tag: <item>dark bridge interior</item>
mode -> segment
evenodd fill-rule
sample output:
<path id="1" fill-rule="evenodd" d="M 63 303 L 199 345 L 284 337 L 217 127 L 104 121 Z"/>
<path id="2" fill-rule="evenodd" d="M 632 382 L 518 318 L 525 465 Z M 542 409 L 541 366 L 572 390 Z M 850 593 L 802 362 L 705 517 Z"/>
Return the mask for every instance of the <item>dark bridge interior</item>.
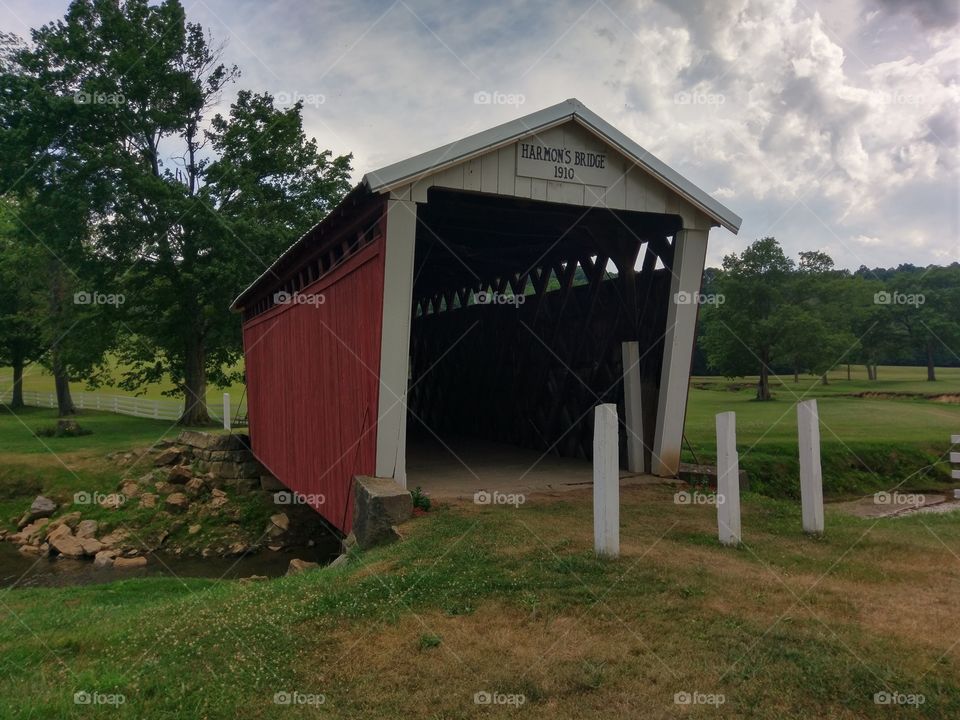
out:
<path id="1" fill-rule="evenodd" d="M 513 444 L 563 456 L 590 457 L 592 450 L 593 407 L 600 402 L 616 402 L 623 418 L 621 342 L 639 341 L 646 447 L 652 446 L 672 261 L 672 236 L 681 228 L 678 216 L 584 207 L 433 188 L 418 209 L 414 279 L 408 428 L 411 436 L 469 436 Z M 621 452 L 625 451 L 625 429 L 621 423 Z"/>

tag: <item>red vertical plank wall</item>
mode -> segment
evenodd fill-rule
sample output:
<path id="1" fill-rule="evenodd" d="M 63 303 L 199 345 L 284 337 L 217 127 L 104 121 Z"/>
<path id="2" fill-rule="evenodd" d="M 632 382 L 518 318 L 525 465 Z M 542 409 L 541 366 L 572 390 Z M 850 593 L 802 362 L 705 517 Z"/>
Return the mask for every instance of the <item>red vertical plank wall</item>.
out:
<path id="1" fill-rule="evenodd" d="M 324 302 L 292 304 L 275 307 L 245 323 L 243 330 L 247 381 L 249 428 L 252 447 L 259 460 L 285 485 L 303 496 L 333 525 L 348 534 L 352 523 L 353 499 L 350 490 L 353 475 L 375 473 L 380 351 L 382 318 L 384 238 L 382 234 L 330 273 L 298 292 L 303 296 L 322 295 Z"/>

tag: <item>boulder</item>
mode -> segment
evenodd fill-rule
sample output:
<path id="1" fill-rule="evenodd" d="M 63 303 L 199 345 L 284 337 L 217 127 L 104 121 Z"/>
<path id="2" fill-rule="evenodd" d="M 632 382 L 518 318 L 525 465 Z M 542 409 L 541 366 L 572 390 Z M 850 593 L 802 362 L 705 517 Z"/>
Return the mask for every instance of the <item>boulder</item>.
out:
<path id="1" fill-rule="evenodd" d="M 219 461 L 211 463 L 210 471 L 213 475 L 220 478 L 231 479 L 241 477 L 242 464 L 230 461 Z"/>
<path id="2" fill-rule="evenodd" d="M 131 481 L 127 481 L 122 484 L 120 491 L 125 498 L 130 499 L 138 496 L 141 492 L 141 487 L 135 482 Z"/>
<path id="3" fill-rule="evenodd" d="M 239 541 L 231 544 L 225 554 L 232 556 L 241 556 L 246 554 L 250 551 L 250 547 L 244 542 Z"/>
<path id="4" fill-rule="evenodd" d="M 154 460 L 154 466 L 161 467 L 174 465 L 180 462 L 182 458 L 182 453 L 177 447 L 171 446 L 161 451 Z"/>
<path id="5" fill-rule="evenodd" d="M 104 568 L 113 566 L 116 555 L 116 552 L 112 550 L 101 550 L 100 552 L 96 553 L 93 564 L 95 568 Z"/>
<path id="6" fill-rule="evenodd" d="M 187 482 L 184 489 L 186 490 L 187 494 L 193 497 L 198 497 L 206 493 L 208 489 L 206 481 L 202 478 L 194 477 Z"/>
<path id="7" fill-rule="evenodd" d="M 17 533 L 9 536 L 8 540 L 19 543 L 30 543 L 41 536 L 41 532 L 49 523 L 49 518 L 42 518 L 26 526 Z"/>
<path id="8" fill-rule="evenodd" d="M 188 527 L 188 535 L 194 535 L 200 532 L 203 527 L 199 524 L 195 524 Z"/>
<path id="9" fill-rule="evenodd" d="M 105 548 L 113 548 L 121 545 L 128 539 L 129 535 L 128 531 L 121 529 L 117 529 L 107 535 L 100 538 L 101 543 L 103 544 Z"/>
<path id="10" fill-rule="evenodd" d="M 167 479 L 167 482 L 176 485 L 183 485 L 193 478 L 193 473 L 189 466 L 183 465 L 178 465 L 170 469 Z"/>
<path id="11" fill-rule="evenodd" d="M 34 545 L 26 544 L 25 545 L 21 545 L 18 549 L 19 552 L 26 555 L 30 555 L 39 556 L 43 554 L 42 548 L 38 545 Z"/>
<path id="12" fill-rule="evenodd" d="M 145 493 L 140 496 L 139 503 L 140 507 L 145 508 L 152 508 L 156 507 L 157 495 L 153 493 Z"/>
<path id="13" fill-rule="evenodd" d="M 181 432 L 177 440 L 179 444 L 202 450 L 219 451 L 248 449 L 249 445 L 248 435 L 240 434 L 219 434 L 185 430 Z"/>
<path id="14" fill-rule="evenodd" d="M 172 513 L 183 513 L 189 508 L 189 501 L 186 495 L 178 492 L 167 496 L 165 500 L 165 509 Z"/>
<path id="15" fill-rule="evenodd" d="M 33 501 L 29 509 L 21 520 L 20 525 L 21 528 L 40 518 L 48 518 L 56 511 L 57 505 L 54 501 L 44 496 L 38 495 Z"/>
<path id="16" fill-rule="evenodd" d="M 94 556 L 100 552 L 103 548 L 103 544 L 95 538 L 89 537 L 77 538 L 77 539 L 81 546 L 85 555 L 90 556 Z"/>
<path id="17" fill-rule="evenodd" d="M 176 487 L 172 484 L 165 481 L 160 481 L 155 484 L 155 488 L 157 492 L 161 495 L 168 495 L 176 491 Z"/>
<path id="18" fill-rule="evenodd" d="M 77 525 L 74 533 L 77 538 L 92 538 L 95 536 L 99 526 L 98 522 L 93 520 L 82 520 Z"/>
<path id="19" fill-rule="evenodd" d="M 60 526 L 65 526 L 71 529 L 76 528 L 81 520 L 81 511 L 73 511 L 75 512 L 68 513 L 50 521 L 48 531 Z"/>
<path id="20" fill-rule="evenodd" d="M 311 562 L 300 559 L 292 559 L 289 564 L 286 574 L 287 576 L 299 574 L 309 570 L 311 570 L 319 568 L 319 563 Z"/>
<path id="21" fill-rule="evenodd" d="M 288 516 L 283 512 L 272 515 L 265 532 L 272 540 L 276 540 L 280 538 L 288 532 L 290 525 Z"/>
<path id="22" fill-rule="evenodd" d="M 409 492 L 393 480 L 366 476 L 356 476 L 355 481 L 353 531 L 358 545 L 364 549 L 399 539 L 395 526 L 411 518 L 413 509 L 412 498 Z"/>
<path id="23" fill-rule="evenodd" d="M 76 538 L 65 526 L 61 526 L 67 531 L 55 535 L 55 537 L 48 537 L 48 541 L 51 547 L 58 553 L 63 556 L 71 558 L 78 558 L 83 557 L 85 551 L 80 539 Z"/>
<path id="24" fill-rule="evenodd" d="M 113 562 L 113 567 L 117 569 L 132 569 L 144 567 L 147 565 L 147 558 L 143 556 L 137 556 L 128 558 L 120 557 L 115 558 Z"/>
<path id="25" fill-rule="evenodd" d="M 48 541 L 64 536 L 72 536 L 72 529 L 67 524 L 51 524 L 48 528 L 46 535 Z"/>

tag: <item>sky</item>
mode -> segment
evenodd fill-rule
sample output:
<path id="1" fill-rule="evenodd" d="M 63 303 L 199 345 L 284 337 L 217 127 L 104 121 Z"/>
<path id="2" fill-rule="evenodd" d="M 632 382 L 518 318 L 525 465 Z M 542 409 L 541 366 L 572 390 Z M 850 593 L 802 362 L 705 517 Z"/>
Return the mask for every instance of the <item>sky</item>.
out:
<path id="1" fill-rule="evenodd" d="M 222 101 L 225 109 L 238 88 L 270 92 L 285 104 L 302 99 L 307 132 L 336 154 L 353 152 L 356 181 L 366 172 L 570 98 L 575 98 L 744 218 L 738 236 L 719 228 L 711 232 L 707 264 L 714 265 L 759 237 L 774 235 L 790 255 L 813 249 L 828 252 L 840 267 L 946 264 L 960 259 L 960 3 L 955 0 L 602 0 L 525 2 L 521 0 L 319 0 L 182 0 L 190 20 L 203 24 L 224 47 L 224 60 L 239 65 L 243 76 Z M 30 29 L 64 15 L 65 0 L 0 0 L 0 29 L 26 36 Z"/>

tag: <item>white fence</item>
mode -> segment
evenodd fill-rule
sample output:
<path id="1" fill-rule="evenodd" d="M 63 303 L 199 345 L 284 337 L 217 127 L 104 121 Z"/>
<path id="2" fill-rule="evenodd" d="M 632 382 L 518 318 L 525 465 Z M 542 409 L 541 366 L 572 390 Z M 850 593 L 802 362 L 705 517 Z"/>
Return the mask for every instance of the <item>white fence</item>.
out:
<path id="1" fill-rule="evenodd" d="M 71 395 L 76 409 L 97 410 L 138 417 L 175 421 L 181 416 L 183 405 L 182 400 L 162 399 L 72 391 Z M 55 408 L 57 404 L 55 393 L 23 390 L 24 404 L 28 406 Z M 212 419 L 222 422 L 222 411 L 214 401 L 207 405 Z M 12 391 L 0 392 L 0 403 L 9 403 L 12 397 Z M 243 425 L 245 422 L 231 418 L 232 425 Z M 246 407 L 241 407 L 241 414 L 245 417 Z"/>

